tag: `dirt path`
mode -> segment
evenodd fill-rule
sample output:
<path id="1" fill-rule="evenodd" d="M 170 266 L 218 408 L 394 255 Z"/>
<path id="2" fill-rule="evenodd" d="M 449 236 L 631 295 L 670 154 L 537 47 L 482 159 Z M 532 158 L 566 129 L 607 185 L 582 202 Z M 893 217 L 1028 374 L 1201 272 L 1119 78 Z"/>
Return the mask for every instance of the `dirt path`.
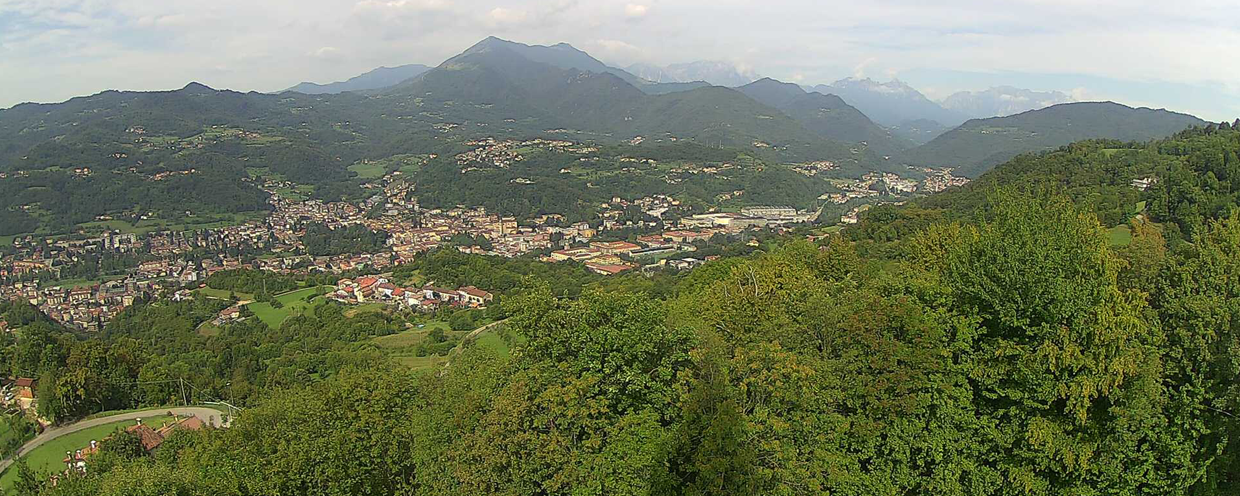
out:
<path id="1" fill-rule="evenodd" d="M 16 458 L 23 456 L 46 443 L 61 436 L 86 429 L 117 422 L 162 415 L 168 412 L 183 416 L 195 415 L 205 422 L 215 427 L 225 426 L 222 419 L 223 413 L 214 409 L 202 407 L 187 407 L 185 408 L 157 408 L 80 421 L 72 424 L 51 428 L 26 443 L 11 457 L 0 461 L 0 473 L 7 469 Z"/>
<path id="2" fill-rule="evenodd" d="M 440 374 L 446 373 L 447 370 L 451 364 L 452 358 L 460 353 L 461 346 L 475 338 L 482 333 L 495 327 L 505 323 L 508 319 L 503 319 L 478 328 L 468 334 L 461 340 L 461 344 L 451 350 L 448 355 Z"/>

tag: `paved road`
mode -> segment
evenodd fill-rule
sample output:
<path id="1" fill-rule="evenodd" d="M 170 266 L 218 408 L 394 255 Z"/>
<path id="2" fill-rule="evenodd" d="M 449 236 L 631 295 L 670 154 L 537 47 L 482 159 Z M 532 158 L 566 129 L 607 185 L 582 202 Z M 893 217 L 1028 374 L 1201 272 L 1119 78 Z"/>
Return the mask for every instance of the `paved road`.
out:
<path id="1" fill-rule="evenodd" d="M 0 461 L 0 473 L 8 468 L 16 457 L 23 456 L 38 447 L 58 437 L 89 428 L 122 421 L 159 416 L 169 412 L 183 416 L 194 415 L 213 426 L 218 427 L 224 426 L 223 419 L 223 413 L 215 409 L 199 407 L 189 407 L 187 408 L 157 408 L 80 421 L 72 424 L 48 429 L 41 434 L 26 443 L 17 451 L 15 456 Z"/>

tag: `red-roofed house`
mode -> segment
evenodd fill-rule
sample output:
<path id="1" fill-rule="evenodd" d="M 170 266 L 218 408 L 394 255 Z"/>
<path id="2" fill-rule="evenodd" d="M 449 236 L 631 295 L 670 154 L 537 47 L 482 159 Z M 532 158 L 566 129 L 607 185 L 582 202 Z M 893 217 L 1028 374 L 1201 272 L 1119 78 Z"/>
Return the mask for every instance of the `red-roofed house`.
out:
<path id="1" fill-rule="evenodd" d="M 394 296 L 395 291 L 399 289 L 394 285 L 386 282 L 376 285 L 376 290 L 378 294 L 386 298 L 390 298 Z"/>
<path id="2" fill-rule="evenodd" d="M 202 420 L 195 416 L 191 416 L 182 418 L 174 416 L 174 422 L 165 424 L 158 429 L 154 429 L 138 420 L 138 424 L 125 429 L 131 433 L 137 435 L 140 439 L 145 450 L 151 451 L 157 448 L 174 432 L 178 430 L 188 430 L 195 431 L 203 428 L 207 425 Z"/>
<path id="3" fill-rule="evenodd" d="M 143 424 L 139 418 L 137 424 L 126 429 L 126 431 L 137 436 L 140 440 L 145 450 L 150 451 L 158 447 L 163 441 L 163 437 L 159 435 L 156 431 L 147 425 Z"/>
<path id="4" fill-rule="evenodd" d="M 662 246 L 667 243 L 662 235 L 654 234 L 656 235 L 647 235 L 638 237 L 637 240 L 640 244 L 643 244 L 649 247 L 653 247 Z"/>
<path id="5" fill-rule="evenodd" d="M 462 302 L 471 306 L 479 307 L 484 306 L 489 302 L 493 300 L 493 295 L 486 291 L 477 288 L 473 286 L 466 286 L 457 290 Z"/>
<path id="6" fill-rule="evenodd" d="M 35 403 L 37 380 L 29 378 L 17 378 L 13 384 L 13 394 L 21 409 L 30 409 Z"/>
<path id="7" fill-rule="evenodd" d="M 614 241 L 610 242 L 595 242 L 591 243 L 591 247 L 598 249 L 603 255 L 615 255 L 629 253 L 640 250 L 642 247 L 636 244 L 623 241 Z"/>
<path id="8" fill-rule="evenodd" d="M 587 262 L 585 265 L 589 270 L 602 275 L 615 275 L 633 269 L 633 266 L 613 264 L 599 264 Z"/>

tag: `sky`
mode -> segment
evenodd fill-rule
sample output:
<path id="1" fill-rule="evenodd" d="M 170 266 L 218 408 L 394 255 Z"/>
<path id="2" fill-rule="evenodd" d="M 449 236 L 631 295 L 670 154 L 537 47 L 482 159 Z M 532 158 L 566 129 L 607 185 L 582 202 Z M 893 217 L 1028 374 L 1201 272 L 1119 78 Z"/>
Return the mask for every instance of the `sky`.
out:
<path id="1" fill-rule="evenodd" d="M 302 81 L 327 82 L 346 79 L 379 66 L 421 63 L 434 66 L 489 35 L 531 44 L 569 43 L 613 65 L 721 60 L 782 80 L 806 84 L 828 83 L 844 77 L 899 78 L 936 99 L 960 90 L 979 90 L 998 85 L 1061 91 L 1082 100 L 1104 100 L 1188 112 L 1214 121 L 1240 118 L 1240 0 L 869 0 L 865 1 L 805 0 L 0 0 L 0 109 L 25 101 L 53 102 L 110 89 L 147 90 L 180 88 L 190 81 L 241 91 L 278 91 Z"/>

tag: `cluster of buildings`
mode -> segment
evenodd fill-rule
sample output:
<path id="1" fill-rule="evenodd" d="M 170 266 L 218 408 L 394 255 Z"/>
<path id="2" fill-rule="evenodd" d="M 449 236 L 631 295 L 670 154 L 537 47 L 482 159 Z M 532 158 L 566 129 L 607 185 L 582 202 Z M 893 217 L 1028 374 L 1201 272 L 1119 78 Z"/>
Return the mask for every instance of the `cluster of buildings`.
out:
<path id="1" fill-rule="evenodd" d="M 838 169 L 838 165 L 831 161 L 816 161 L 808 163 L 795 165 L 792 170 L 805 175 L 812 177 L 825 172 Z"/>
<path id="2" fill-rule="evenodd" d="M 951 187 L 957 187 L 962 186 L 970 182 L 968 178 L 952 176 L 953 169 L 924 169 L 926 177 L 921 184 L 920 191 L 928 193 L 932 193 L 939 192 Z"/>
<path id="3" fill-rule="evenodd" d="M 679 217 L 680 201 L 659 193 L 636 199 L 615 198 L 598 206 L 599 219 L 589 222 L 568 222 L 563 216 L 552 214 L 521 220 L 492 213 L 481 207 L 422 208 L 413 186 L 397 171 L 362 186 L 374 194 L 360 202 L 306 200 L 287 193 L 297 185 L 278 180 L 264 180 L 260 186 L 270 194 L 271 212 L 263 219 L 230 226 L 192 231 L 159 231 L 140 234 L 108 230 L 98 235 L 53 241 L 28 236 L 14 240 L 14 253 L 0 257 L 0 298 L 23 299 L 37 305 L 56 320 L 81 330 L 95 330 L 137 299 L 201 283 L 220 270 L 250 268 L 290 274 L 363 272 L 377 273 L 441 246 L 459 245 L 462 238 L 476 241 L 457 248 L 469 253 L 511 257 L 535 254 L 548 261 L 575 260 L 599 274 L 617 274 L 642 267 L 642 257 L 692 259 L 677 256 L 677 252 L 693 252 L 696 244 L 721 233 L 735 234 L 748 229 L 776 227 L 813 220 L 820 214 L 786 207 L 754 207 L 735 212 L 721 212 Z M 469 143 L 476 148 L 455 157 L 461 166 L 505 167 L 532 148 L 588 156 L 598 149 L 565 141 L 550 140 L 504 141 L 489 139 Z M 387 235 L 386 245 L 371 253 L 349 253 L 331 256 L 310 256 L 303 241 L 312 224 L 338 229 L 359 225 Z M 100 274 L 106 282 L 93 281 L 79 286 L 50 286 L 45 283 L 62 279 L 62 269 L 101 254 L 130 257 L 136 265 Z M 732 164 L 710 165 L 683 164 L 669 170 L 667 178 L 697 174 L 723 175 L 736 166 Z M 598 237 L 616 230 L 648 234 L 631 243 L 623 241 L 599 242 Z M 232 133 L 244 139 L 263 139 L 260 135 L 220 127 L 202 139 L 221 139 Z M 162 144 L 139 128 L 130 129 L 137 142 L 152 146 Z M 828 161 L 803 165 L 807 174 L 836 167 Z M 620 159 L 642 167 L 656 164 L 649 159 Z M 661 264 L 676 267 L 694 264 L 669 260 Z M 199 142 L 183 141 L 168 146 L 196 146 Z M 466 294 L 461 301 L 474 301 Z"/>
<path id="4" fill-rule="evenodd" d="M 455 289 L 447 289 L 429 285 L 418 288 L 397 286 L 382 276 L 366 276 L 355 279 L 342 279 L 337 282 L 336 289 L 328 295 L 331 299 L 347 304 L 359 304 L 375 302 L 393 305 L 401 308 L 425 312 L 432 312 L 444 306 L 467 308 L 485 308 L 494 298 L 493 293 L 471 286 L 466 286 Z"/>
<path id="5" fill-rule="evenodd" d="M 137 298 L 153 294 L 162 288 L 163 284 L 158 281 L 133 278 L 126 278 L 92 285 L 76 287 L 61 286 L 39 287 L 38 281 L 30 282 L 16 282 L 10 285 L 0 286 L 0 298 L 11 300 L 17 299 L 26 301 L 38 307 L 49 317 L 67 326 L 81 330 L 92 331 L 100 330 L 105 323 L 126 307 L 132 305 Z"/>
<path id="6" fill-rule="evenodd" d="M 541 148 L 556 151 L 580 154 L 587 154 L 597 152 L 597 148 L 585 146 L 575 147 L 572 141 L 537 139 L 523 141 L 509 140 L 497 140 L 493 138 L 486 138 L 467 142 L 468 146 L 477 147 L 469 151 L 461 153 L 455 156 L 456 163 L 461 169 L 461 173 L 488 168 L 508 168 L 513 164 L 524 160 L 523 149 Z"/>
<path id="7" fill-rule="evenodd" d="M 1158 177 L 1149 176 L 1148 177 L 1133 179 L 1130 184 L 1134 188 L 1140 191 L 1146 191 L 1158 182 Z"/>

